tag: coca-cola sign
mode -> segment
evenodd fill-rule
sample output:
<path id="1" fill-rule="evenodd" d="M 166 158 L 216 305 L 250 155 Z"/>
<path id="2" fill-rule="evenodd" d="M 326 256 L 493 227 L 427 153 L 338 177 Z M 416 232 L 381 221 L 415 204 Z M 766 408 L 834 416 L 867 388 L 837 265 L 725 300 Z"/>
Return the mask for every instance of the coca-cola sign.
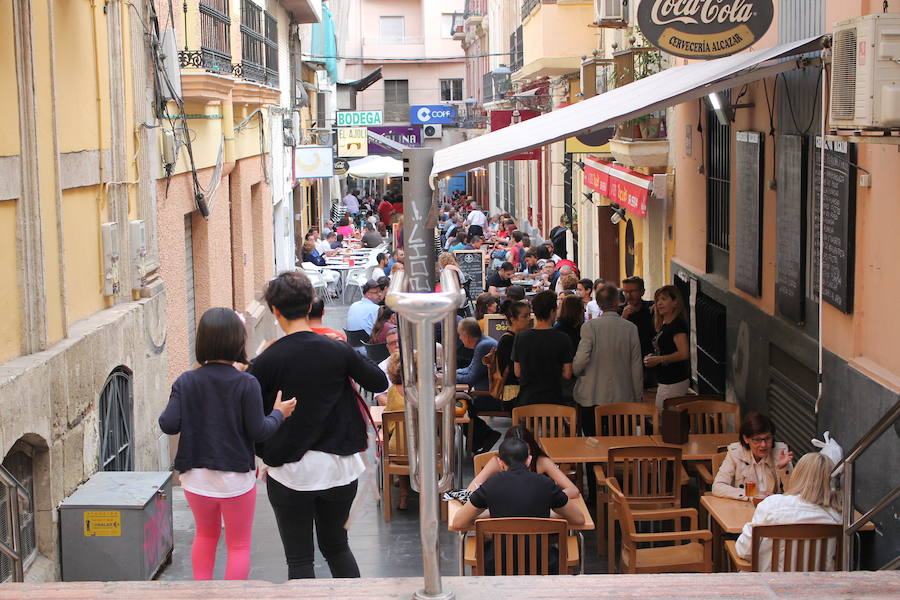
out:
<path id="1" fill-rule="evenodd" d="M 695 59 L 707 59 L 725 56 L 744 50 L 756 42 L 770 28 L 774 13 L 773 0 L 641 0 L 638 9 L 638 24 L 644 36 L 655 46 L 672 55 Z"/>

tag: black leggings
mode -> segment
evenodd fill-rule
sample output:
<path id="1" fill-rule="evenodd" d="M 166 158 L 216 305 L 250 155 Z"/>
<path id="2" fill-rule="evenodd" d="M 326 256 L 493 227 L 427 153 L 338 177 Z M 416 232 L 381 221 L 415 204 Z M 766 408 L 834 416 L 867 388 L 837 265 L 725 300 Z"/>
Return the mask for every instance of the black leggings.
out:
<path id="1" fill-rule="evenodd" d="M 315 491 L 295 491 L 279 483 L 270 476 L 266 478 L 268 497 L 273 509 L 285 552 L 289 579 L 315 578 L 314 565 L 313 526 L 314 522 L 319 549 L 327 561 L 333 578 L 360 578 L 358 565 L 348 543 L 347 531 L 344 527 L 357 491 L 357 480 L 345 486 Z"/>

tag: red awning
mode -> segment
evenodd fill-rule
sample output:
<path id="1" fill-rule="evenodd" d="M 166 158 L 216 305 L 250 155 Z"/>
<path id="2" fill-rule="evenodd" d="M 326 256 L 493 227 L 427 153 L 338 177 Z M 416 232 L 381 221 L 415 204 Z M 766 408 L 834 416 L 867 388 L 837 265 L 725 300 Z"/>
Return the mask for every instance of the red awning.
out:
<path id="1" fill-rule="evenodd" d="M 641 217 L 646 216 L 648 202 L 653 181 L 652 176 L 642 174 L 622 166 L 604 162 L 592 156 L 584 159 L 584 184 L 610 200 L 617 203 L 627 211 Z"/>

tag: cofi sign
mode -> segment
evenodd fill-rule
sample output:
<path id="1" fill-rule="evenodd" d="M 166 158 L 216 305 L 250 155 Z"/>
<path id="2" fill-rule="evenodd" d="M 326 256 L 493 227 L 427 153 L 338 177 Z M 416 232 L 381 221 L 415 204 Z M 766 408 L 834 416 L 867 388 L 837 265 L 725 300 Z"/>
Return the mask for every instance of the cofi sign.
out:
<path id="1" fill-rule="evenodd" d="M 643 0 L 637 8 L 638 24 L 642 33 L 652 44 L 668 53 L 685 58 L 700 59 L 716 58 L 736 53 L 749 47 L 765 34 L 772 22 L 774 13 L 773 0 Z"/>
<path id="2" fill-rule="evenodd" d="M 383 125 L 383 111 L 347 111 L 337 113 L 337 127 L 357 127 L 371 125 Z"/>
<path id="3" fill-rule="evenodd" d="M 410 107 L 410 122 L 413 124 L 451 124 L 456 122 L 457 112 L 455 106 L 441 105 L 414 105 Z"/>

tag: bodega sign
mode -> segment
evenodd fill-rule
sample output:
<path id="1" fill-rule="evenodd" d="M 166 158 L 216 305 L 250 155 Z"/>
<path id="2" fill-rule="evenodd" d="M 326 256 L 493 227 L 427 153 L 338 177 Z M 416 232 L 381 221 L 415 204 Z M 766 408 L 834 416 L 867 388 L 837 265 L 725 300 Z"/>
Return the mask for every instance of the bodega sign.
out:
<path id="1" fill-rule="evenodd" d="M 744 50 L 756 42 L 770 27 L 774 14 L 773 0 L 642 0 L 638 7 L 638 24 L 642 32 L 651 44 L 672 55 L 693 59 L 707 59 L 723 57 Z"/>

